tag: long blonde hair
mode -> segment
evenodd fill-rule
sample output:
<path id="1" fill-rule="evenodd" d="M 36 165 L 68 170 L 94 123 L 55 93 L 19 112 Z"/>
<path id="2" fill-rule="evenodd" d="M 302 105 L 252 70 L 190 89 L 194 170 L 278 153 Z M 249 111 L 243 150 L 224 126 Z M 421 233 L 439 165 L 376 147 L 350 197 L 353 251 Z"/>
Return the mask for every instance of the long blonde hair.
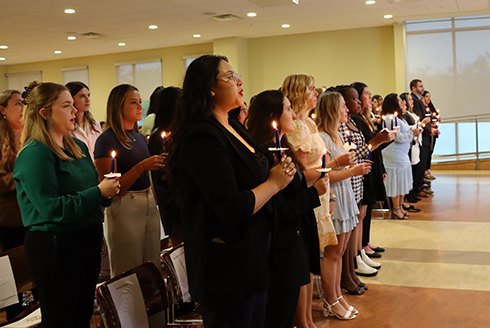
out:
<path id="1" fill-rule="evenodd" d="M 22 141 L 23 145 L 21 151 L 34 140 L 36 140 L 44 144 L 57 154 L 61 160 L 73 161 L 73 159 L 64 152 L 56 142 L 53 136 L 50 132 L 51 126 L 52 105 L 59 97 L 62 92 L 68 90 L 65 86 L 58 84 L 49 82 L 45 83 L 35 81 L 29 83 L 28 88 L 32 89 L 26 100 L 27 104 L 24 117 L 24 127 L 22 135 Z M 63 147 L 78 159 L 85 156 L 78 145 L 73 139 L 69 132 L 63 136 Z M 46 119 L 41 116 L 40 111 L 43 107 L 46 111 Z"/>
<path id="2" fill-rule="evenodd" d="M 107 107 L 107 119 L 106 128 L 112 128 L 118 141 L 123 147 L 127 149 L 131 149 L 130 143 L 130 139 L 127 135 L 123 126 L 122 112 L 125 98 L 127 94 L 131 91 L 138 91 L 137 87 L 127 84 L 122 84 L 113 88 L 108 98 Z M 134 123 L 133 130 L 137 131 L 138 127 L 137 121 Z"/>
<path id="3" fill-rule="evenodd" d="M 311 84 L 314 80 L 313 76 L 307 74 L 299 73 L 295 73 L 287 76 L 284 81 L 281 90 L 291 103 L 292 108 L 298 117 L 302 112 L 307 111 L 307 103 L 312 97 L 311 91 L 309 89 Z"/>
<path id="4" fill-rule="evenodd" d="M 334 142 L 340 138 L 338 132 L 338 128 L 340 124 L 341 112 L 341 94 L 337 92 L 331 91 L 327 91 L 318 98 L 317 106 L 315 112 L 317 116 L 316 121 L 319 131 L 327 133 Z"/>
<path id="5" fill-rule="evenodd" d="M 13 170 L 15 159 L 20 147 L 20 143 L 16 140 L 14 132 L 11 127 L 6 118 L 2 115 L 0 118 L 0 148 L 0 173 L 4 174 L 8 172 L 12 172 Z M 0 106 L 7 107 L 9 102 L 14 94 L 22 94 L 16 90 L 6 90 L 0 93 Z"/>

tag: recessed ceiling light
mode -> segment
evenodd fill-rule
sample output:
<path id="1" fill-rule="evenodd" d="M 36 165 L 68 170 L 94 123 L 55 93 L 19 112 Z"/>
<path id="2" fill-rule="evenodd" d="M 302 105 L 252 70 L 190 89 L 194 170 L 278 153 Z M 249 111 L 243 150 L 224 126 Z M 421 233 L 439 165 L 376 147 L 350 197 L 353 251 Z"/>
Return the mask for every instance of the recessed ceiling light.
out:
<path id="1" fill-rule="evenodd" d="M 258 15 L 256 13 L 252 12 L 246 14 L 248 15 L 246 16 L 251 17 L 255 17 Z"/>
<path id="2" fill-rule="evenodd" d="M 117 46 L 124 46 L 127 44 L 123 42 L 121 42 L 117 44 L 119 45 Z"/>
<path id="3" fill-rule="evenodd" d="M 1 62 L 2 61 L 7 59 L 4 57 L 0 57 Z"/>
<path id="4" fill-rule="evenodd" d="M 149 29 L 156 29 L 159 27 L 156 25 L 151 25 L 150 24 Z"/>
<path id="5" fill-rule="evenodd" d="M 282 28 L 288 28 L 291 26 L 288 24 L 284 24 L 283 23 Z"/>
<path id="6" fill-rule="evenodd" d="M 74 9 L 65 9 L 64 12 L 68 14 L 72 14 L 76 12 L 75 11 Z"/>
<path id="7" fill-rule="evenodd" d="M 58 50 L 53 52 L 56 54 L 61 54 L 62 52 Z"/>
<path id="8" fill-rule="evenodd" d="M 384 14 L 384 18 L 389 19 L 393 17 L 393 15 L 389 14 L 385 15 Z"/>
<path id="9" fill-rule="evenodd" d="M 371 5 L 369 4 L 374 4 L 377 2 L 373 0 L 368 0 L 364 2 L 366 3 L 365 4 Z"/>
<path id="10" fill-rule="evenodd" d="M 194 34 L 193 37 L 196 38 L 200 38 L 201 36 L 201 34 Z"/>
<path id="11" fill-rule="evenodd" d="M 68 36 L 67 39 L 70 40 L 76 40 L 76 37 L 74 36 Z"/>
<path id="12" fill-rule="evenodd" d="M 8 46 L 4 45 L 0 45 L 0 49 L 8 49 Z"/>

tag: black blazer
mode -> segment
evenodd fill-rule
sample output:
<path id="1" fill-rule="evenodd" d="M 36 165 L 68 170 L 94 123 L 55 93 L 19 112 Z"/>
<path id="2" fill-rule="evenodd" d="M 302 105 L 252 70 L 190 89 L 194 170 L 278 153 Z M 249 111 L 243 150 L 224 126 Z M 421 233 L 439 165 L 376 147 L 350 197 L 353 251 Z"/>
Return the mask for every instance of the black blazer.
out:
<path id="1" fill-rule="evenodd" d="M 414 103 L 413 112 L 417 115 L 419 116 L 421 121 L 425 118 L 426 112 L 426 108 L 427 108 L 418 97 L 418 96 L 413 93 L 411 93 L 412 98 Z M 430 146 L 431 142 L 431 123 L 428 123 L 424 128 L 422 134 L 422 146 L 426 147 Z"/>
<path id="2" fill-rule="evenodd" d="M 273 235 L 273 247 L 276 265 L 272 272 L 272 286 L 278 288 L 299 287 L 310 282 L 310 272 L 316 274 L 320 274 L 320 249 L 316 219 L 313 209 L 321 205 L 317 190 L 313 187 L 307 187 L 305 176 L 301 173 L 296 173 L 292 181 L 281 191 L 273 197 L 277 226 Z"/>
<path id="3" fill-rule="evenodd" d="M 177 172 L 177 180 L 179 184 L 184 230 L 185 249 L 188 278 L 191 295 L 199 303 L 207 305 L 240 300 L 269 288 L 269 252 L 273 219 L 270 201 L 254 215 L 255 198 L 251 190 L 265 181 L 258 161 L 252 153 L 214 118 L 210 118 L 191 129 L 186 135 L 179 156 L 180 166 Z M 260 150 L 251 139 L 244 127 L 237 122 L 229 121 L 235 130 L 259 153 Z"/>

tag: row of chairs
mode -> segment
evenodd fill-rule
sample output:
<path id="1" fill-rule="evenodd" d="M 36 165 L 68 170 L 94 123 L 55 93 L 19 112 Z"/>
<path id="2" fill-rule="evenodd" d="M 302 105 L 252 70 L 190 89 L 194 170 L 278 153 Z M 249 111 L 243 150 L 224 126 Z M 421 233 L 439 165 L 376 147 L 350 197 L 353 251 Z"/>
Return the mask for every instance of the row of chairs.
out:
<path id="1" fill-rule="evenodd" d="M 96 289 L 96 295 L 101 311 L 101 321 L 106 328 L 147 327 L 151 328 L 172 327 L 199 328 L 203 326 L 199 313 L 195 311 L 175 318 L 175 310 L 185 299 L 188 294 L 187 287 L 187 280 L 183 258 L 183 243 L 175 247 L 162 252 L 163 269 L 167 276 L 166 283 L 159 269 L 153 262 L 144 263 L 100 284 Z M 24 256 L 24 248 L 20 247 L 0 254 L 0 257 L 9 256 L 15 279 L 18 293 L 35 288 L 34 283 L 27 273 Z M 39 307 L 39 303 L 36 303 L 14 320 L 19 320 Z M 15 321 L 11 320 L 8 322 L 0 325 L 2 327 Z"/>

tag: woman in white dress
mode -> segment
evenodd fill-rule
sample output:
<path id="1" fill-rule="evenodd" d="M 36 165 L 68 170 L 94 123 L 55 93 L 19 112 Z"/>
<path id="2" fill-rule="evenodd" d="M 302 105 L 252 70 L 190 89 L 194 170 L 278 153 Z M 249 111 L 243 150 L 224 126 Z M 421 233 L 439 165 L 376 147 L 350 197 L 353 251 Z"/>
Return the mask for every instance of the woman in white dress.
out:
<path id="1" fill-rule="evenodd" d="M 322 265 L 322 281 L 325 294 L 323 313 L 325 317 L 333 315 L 342 320 L 355 319 L 357 311 L 343 299 L 340 286 L 342 266 L 342 257 L 344 253 L 352 231 L 358 223 L 358 209 L 349 177 L 368 174 L 371 168 L 371 163 L 362 163 L 349 167 L 336 167 L 330 174 L 331 192 L 336 196 L 335 207 L 332 220 L 337 236 L 338 244 L 325 247 Z M 348 119 L 348 110 L 340 93 L 327 91 L 319 99 L 316 111 L 319 132 L 327 148 L 326 160 L 335 159 L 349 152 L 344 146 L 345 142 L 338 131 L 340 123 L 346 123 Z"/>
<path id="2" fill-rule="evenodd" d="M 401 99 L 397 94 L 393 93 L 386 96 L 383 103 L 383 115 L 386 115 L 384 126 L 389 129 L 397 129 L 397 135 L 392 143 L 382 150 L 383 160 L 387 175 L 385 185 L 387 196 L 391 197 L 393 205 L 392 214 L 392 218 L 405 219 L 408 215 L 401 206 L 404 195 L 409 193 L 413 185 L 411 162 L 408 154 L 413 138 L 420 134 L 420 130 L 416 127 L 411 128 L 407 122 L 402 118 L 394 115 L 395 112 L 401 114 L 403 104 Z"/>

